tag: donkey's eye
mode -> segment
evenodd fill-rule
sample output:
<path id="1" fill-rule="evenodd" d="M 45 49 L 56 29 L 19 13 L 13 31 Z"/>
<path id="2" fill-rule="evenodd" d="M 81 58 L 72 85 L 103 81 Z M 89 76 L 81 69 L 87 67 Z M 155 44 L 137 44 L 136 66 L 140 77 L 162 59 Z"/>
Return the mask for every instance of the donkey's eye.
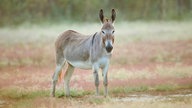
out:
<path id="1" fill-rule="evenodd" d="M 106 32 L 102 31 L 103 34 L 106 34 L 104 33 Z"/>
<path id="2" fill-rule="evenodd" d="M 113 29 L 112 34 L 115 32 Z"/>

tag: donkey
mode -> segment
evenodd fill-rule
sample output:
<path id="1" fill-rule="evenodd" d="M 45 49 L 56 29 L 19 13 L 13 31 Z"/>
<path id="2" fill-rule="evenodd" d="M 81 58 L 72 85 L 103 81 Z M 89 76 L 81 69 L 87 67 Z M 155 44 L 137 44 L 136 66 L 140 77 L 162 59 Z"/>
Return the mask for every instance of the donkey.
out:
<path id="1" fill-rule="evenodd" d="M 55 43 L 56 55 L 56 68 L 54 73 L 52 77 L 52 87 L 51 94 L 54 98 L 55 94 L 55 90 L 58 77 L 61 73 L 62 68 L 66 63 L 67 62 L 68 63 L 68 67 L 64 76 L 64 84 L 65 94 L 66 96 L 70 96 L 70 91 L 69 84 L 73 71 L 74 73 L 74 68 L 87 69 L 92 69 L 93 71 L 94 78 L 96 89 L 96 95 L 99 95 L 99 88 L 98 90 L 99 82 L 99 78 L 98 73 L 99 69 L 102 69 L 102 74 L 104 78 L 103 82 L 104 88 L 105 86 L 104 95 L 107 96 L 108 94 L 108 87 L 107 89 L 108 83 L 108 79 L 107 77 L 110 59 L 111 58 L 114 40 L 114 34 L 115 30 L 113 24 L 115 20 L 116 16 L 116 12 L 113 8 L 112 11 L 111 19 L 104 18 L 103 10 L 101 8 L 99 15 L 101 21 L 103 25 L 102 26 L 101 31 L 97 32 L 93 35 L 86 36 L 75 31 L 71 30 L 66 31 L 61 34 L 58 38 Z"/>

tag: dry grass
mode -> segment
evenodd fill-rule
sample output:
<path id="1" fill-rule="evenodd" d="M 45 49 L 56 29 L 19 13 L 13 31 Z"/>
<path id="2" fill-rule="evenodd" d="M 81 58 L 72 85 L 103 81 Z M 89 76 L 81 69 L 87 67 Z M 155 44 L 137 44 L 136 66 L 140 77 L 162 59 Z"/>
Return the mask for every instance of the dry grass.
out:
<path id="1" fill-rule="evenodd" d="M 2 101 L 3 105 L 4 107 L 11 108 L 18 108 L 16 107 L 23 108 L 27 108 L 25 107 L 31 108 L 35 108 L 33 107 L 40 108 L 57 108 L 64 107 L 77 108 L 81 107 L 96 108 L 100 107 L 104 108 L 119 107 L 126 108 L 124 107 L 128 106 L 132 108 L 143 108 L 154 107 L 156 106 L 157 108 L 166 107 L 172 108 L 175 107 L 177 108 L 182 107 L 187 108 L 191 106 L 192 98 L 191 96 L 185 97 L 187 96 L 176 96 L 170 100 L 171 97 L 163 97 L 161 94 L 162 99 L 154 101 L 149 98 L 153 98 L 153 95 L 152 97 L 148 97 L 149 99 L 147 100 L 140 100 L 139 96 L 143 98 L 147 96 L 143 95 L 138 95 L 138 98 L 134 98 L 135 101 L 130 101 L 122 100 L 122 99 L 117 101 L 118 96 L 114 97 L 115 96 L 105 98 L 101 96 L 96 96 L 84 94 L 85 95 L 79 95 L 78 92 L 72 97 L 61 97 L 53 98 L 48 96 L 48 92 L 46 90 L 40 91 L 33 91 L 27 90 L 29 91 L 23 90 L 10 89 L 7 91 L 1 90 L 2 95 L 1 96 L 0 101 Z M 130 97 L 135 96 L 133 92 L 133 95 L 130 95 Z M 2 96 L 5 98 L 2 100 Z M 155 93 L 157 94 L 161 93 L 160 91 L 159 93 Z"/>
<path id="2" fill-rule="evenodd" d="M 49 97 L 49 90 L 51 86 L 51 77 L 53 73 L 55 64 L 54 51 L 54 41 L 60 33 L 68 29 L 73 29 L 86 34 L 93 34 L 98 30 L 100 30 L 100 24 L 76 24 L 68 25 L 70 24 L 50 25 L 24 25 L 14 28 L 0 28 L 0 70 L 1 74 L 0 79 L 0 107 L 14 107 L 25 108 L 27 107 L 32 108 L 37 107 L 42 108 L 79 107 L 89 107 L 93 108 L 102 107 L 126 107 L 128 106 L 134 108 L 143 107 L 141 108 L 155 107 L 159 108 L 164 107 L 176 108 L 185 107 L 190 107 L 192 102 L 191 97 L 187 98 L 182 97 L 171 101 L 153 102 L 114 102 L 113 99 L 119 96 L 126 96 L 133 93 L 141 93 L 145 92 L 148 93 L 160 91 L 159 93 L 164 92 L 174 91 L 178 89 L 191 89 L 192 73 L 191 74 L 192 66 L 192 30 L 191 32 L 192 22 L 123 22 L 116 24 L 116 33 L 114 53 L 112 59 L 109 72 L 109 94 L 113 97 L 104 98 L 101 96 L 98 97 L 94 96 L 94 89 L 93 76 L 91 71 L 87 71 L 76 69 L 71 82 L 72 93 L 72 98 L 65 98 L 63 91 L 63 84 L 59 83 L 57 86 L 56 98 Z M 100 90 L 103 90 L 101 72 L 100 75 Z M 104 92 L 100 91 L 102 95 Z"/>

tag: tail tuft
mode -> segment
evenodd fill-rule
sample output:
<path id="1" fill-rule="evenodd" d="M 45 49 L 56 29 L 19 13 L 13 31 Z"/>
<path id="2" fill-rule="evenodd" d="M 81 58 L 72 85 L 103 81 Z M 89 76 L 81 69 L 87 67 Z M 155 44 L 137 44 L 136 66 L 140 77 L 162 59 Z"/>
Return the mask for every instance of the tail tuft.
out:
<path id="1" fill-rule="evenodd" d="M 58 82 L 61 83 L 63 76 L 63 71 L 61 69 L 61 71 L 58 78 Z"/>

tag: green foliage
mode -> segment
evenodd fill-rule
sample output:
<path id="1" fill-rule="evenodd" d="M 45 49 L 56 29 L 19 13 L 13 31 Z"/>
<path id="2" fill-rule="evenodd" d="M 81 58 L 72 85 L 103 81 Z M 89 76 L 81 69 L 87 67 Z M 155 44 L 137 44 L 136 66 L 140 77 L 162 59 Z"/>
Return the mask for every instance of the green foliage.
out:
<path id="1" fill-rule="evenodd" d="M 119 0 L 82 0 L 27 0 L 0 0 L 0 25 L 19 24 L 26 22 L 35 23 L 43 22 L 45 21 L 49 22 L 66 21 L 71 21 L 69 20 L 76 21 L 98 21 L 98 13 L 99 9 L 103 8 L 103 9 L 108 12 L 104 13 L 108 16 L 110 15 L 109 12 L 112 8 L 116 8 L 118 16 L 118 20 L 149 20 L 153 19 L 158 20 L 165 20 L 174 19 L 178 20 L 189 19 L 191 18 L 192 8 L 192 0 Z"/>

